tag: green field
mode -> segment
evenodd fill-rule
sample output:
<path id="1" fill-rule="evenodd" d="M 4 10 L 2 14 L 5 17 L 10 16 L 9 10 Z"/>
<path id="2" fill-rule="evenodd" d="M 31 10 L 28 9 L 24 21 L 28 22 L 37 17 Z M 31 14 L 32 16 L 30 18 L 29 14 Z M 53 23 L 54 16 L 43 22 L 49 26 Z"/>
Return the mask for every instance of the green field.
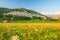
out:
<path id="1" fill-rule="evenodd" d="M 50 27 L 37 26 L 26 26 L 28 25 L 22 26 L 14 26 L 10 25 L 12 26 L 0 26 L 0 40 L 14 40 L 16 38 L 18 40 L 60 40 L 60 29 L 52 27 L 48 26 Z"/>

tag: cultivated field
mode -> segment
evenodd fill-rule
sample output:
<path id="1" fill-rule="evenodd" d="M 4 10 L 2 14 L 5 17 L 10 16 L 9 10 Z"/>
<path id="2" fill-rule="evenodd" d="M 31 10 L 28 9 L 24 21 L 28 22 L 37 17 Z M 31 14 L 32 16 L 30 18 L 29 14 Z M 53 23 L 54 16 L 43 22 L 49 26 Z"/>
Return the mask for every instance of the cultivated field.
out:
<path id="1" fill-rule="evenodd" d="M 0 23 L 0 40 L 60 40 L 60 23 Z"/>

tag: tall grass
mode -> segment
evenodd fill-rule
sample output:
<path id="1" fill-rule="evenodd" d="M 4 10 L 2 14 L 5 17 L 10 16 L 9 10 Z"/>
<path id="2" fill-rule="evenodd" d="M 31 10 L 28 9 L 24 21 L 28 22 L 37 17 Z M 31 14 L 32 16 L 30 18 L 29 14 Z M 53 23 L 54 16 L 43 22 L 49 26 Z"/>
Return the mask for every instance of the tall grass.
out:
<path id="1" fill-rule="evenodd" d="M 15 36 L 18 36 L 18 40 L 60 40 L 60 29 L 50 27 L 46 27 L 36 26 L 35 27 L 31 26 L 25 26 L 27 25 L 23 26 L 0 26 L 0 40 L 14 40 L 12 39 L 14 35 Z"/>

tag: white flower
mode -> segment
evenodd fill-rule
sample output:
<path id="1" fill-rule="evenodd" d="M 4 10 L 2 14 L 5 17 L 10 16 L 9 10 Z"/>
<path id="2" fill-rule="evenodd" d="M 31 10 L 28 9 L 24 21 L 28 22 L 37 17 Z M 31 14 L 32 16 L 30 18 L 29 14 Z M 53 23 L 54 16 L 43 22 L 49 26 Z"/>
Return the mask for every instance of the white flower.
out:
<path id="1" fill-rule="evenodd" d="M 12 40 L 19 40 L 19 36 L 15 35 L 16 36 L 12 36 L 11 39 Z"/>

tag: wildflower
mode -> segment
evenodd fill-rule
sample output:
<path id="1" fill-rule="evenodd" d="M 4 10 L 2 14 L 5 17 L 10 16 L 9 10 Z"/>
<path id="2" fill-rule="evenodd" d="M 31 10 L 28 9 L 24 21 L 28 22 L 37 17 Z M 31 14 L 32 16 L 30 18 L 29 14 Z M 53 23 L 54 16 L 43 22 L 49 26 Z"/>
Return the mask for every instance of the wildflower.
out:
<path id="1" fill-rule="evenodd" d="M 38 29 L 35 29 L 35 31 L 38 31 Z"/>
<path id="2" fill-rule="evenodd" d="M 12 40 L 19 40 L 19 36 L 15 35 L 16 36 L 12 36 L 11 39 Z"/>

